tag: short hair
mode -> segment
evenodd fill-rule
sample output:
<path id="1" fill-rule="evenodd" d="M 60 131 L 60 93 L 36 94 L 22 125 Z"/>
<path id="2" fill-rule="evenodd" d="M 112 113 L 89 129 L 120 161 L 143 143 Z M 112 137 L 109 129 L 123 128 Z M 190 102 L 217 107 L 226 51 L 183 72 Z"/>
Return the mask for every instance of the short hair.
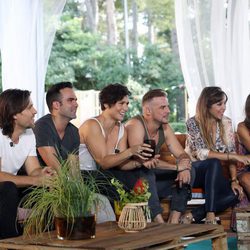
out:
<path id="1" fill-rule="evenodd" d="M 99 94 L 99 100 L 101 107 L 101 111 L 105 110 L 105 108 L 104 104 L 106 104 L 110 107 L 116 103 L 116 102 L 121 100 L 126 96 L 130 96 L 131 94 L 127 87 L 119 83 L 113 83 L 115 84 L 110 84 L 103 88 Z"/>
<path id="2" fill-rule="evenodd" d="M 164 90 L 160 89 L 152 89 L 154 90 L 150 90 L 145 94 L 144 95 L 142 99 L 142 105 L 143 105 L 147 102 L 151 101 L 153 98 L 158 97 L 167 97 L 167 93 Z"/>
<path id="3" fill-rule="evenodd" d="M 53 103 L 55 101 L 61 101 L 61 95 L 60 90 L 61 90 L 65 88 L 73 88 L 73 86 L 71 82 L 61 82 L 53 85 L 48 90 L 46 96 L 46 101 L 48 108 L 51 113 L 52 109 Z"/>
<path id="4" fill-rule="evenodd" d="M 245 105 L 245 119 L 244 121 L 245 125 L 249 130 L 250 128 L 250 94 L 249 94 L 246 100 Z"/>
<path id="5" fill-rule="evenodd" d="M 7 89 L 0 94 L 0 127 L 2 130 L 3 135 L 6 135 L 10 137 L 12 136 L 14 129 L 14 115 L 15 115 L 22 112 L 29 104 L 30 100 L 30 94 L 31 92 L 27 90 L 15 89 Z"/>

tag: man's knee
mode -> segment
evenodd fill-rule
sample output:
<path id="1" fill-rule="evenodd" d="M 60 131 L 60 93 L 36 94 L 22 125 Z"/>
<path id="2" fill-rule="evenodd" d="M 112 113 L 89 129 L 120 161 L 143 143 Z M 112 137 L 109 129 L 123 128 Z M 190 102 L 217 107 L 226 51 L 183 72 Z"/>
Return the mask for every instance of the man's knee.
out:
<path id="1" fill-rule="evenodd" d="M 17 197 L 18 193 L 18 191 L 17 187 L 15 183 L 9 181 L 5 181 L 5 182 L 0 183 L 0 192 L 6 196 Z"/>
<path id="2" fill-rule="evenodd" d="M 173 189 L 173 193 L 171 203 L 171 210 L 174 210 L 180 212 L 185 212 L 187 208 L 187 203 L 191 198 L 192 193 L 191 186 L 187 184 L 184 184 L 182 188 L 179 188 L 177 187 Z"/>

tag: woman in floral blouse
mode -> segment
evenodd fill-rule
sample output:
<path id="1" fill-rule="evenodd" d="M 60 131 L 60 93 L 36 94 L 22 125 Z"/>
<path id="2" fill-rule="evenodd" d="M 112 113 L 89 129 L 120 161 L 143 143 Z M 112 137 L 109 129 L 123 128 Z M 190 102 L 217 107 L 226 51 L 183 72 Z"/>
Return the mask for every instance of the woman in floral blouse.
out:
<path id="1" fill-rule="evenodd" d="M 219 87 L 205 87 L 199 97 L 196 109 L 196 115 L 187 121 L 187 128 L 188 134 L 185 149 L 193 161 L 202 161 L 210 159 L 212 164 L 201 165 L 199 164 L 191 164 L 195 168 L 196 176 L 194 182 L 193 187 L 202 187 L 205 192 L 205 197 L 206 223 L 216 223 L 215 213 L 220 212 L 231 206 L 235 205 L 243 196 L 243 190 L 237 179 L 235 162 L 238 161 L 247 164 L 250 162 L 250 157 L 235 154 L 235 147 L 234 134 L 232 128 L 231 120 L 224 115 L 225 109 L 226 111 L 227 96 Z M 229 164 L 229 169 L 231 180 L 227 180 L 223 175 L 220 161 L 227 161 Z M 196 209 L 193 209 L 191 213 L 186 214 L 184 218 L 192 218 L 196 220 Z"/>
<path id="2" fill-rule="evenodd" d="M 237 128 L 237 132 L 239 139 L 242 153 L 246 155 L 248 154 L 249 156 L 250 152 L 250 95 L 248 95 L 245 105 L 245 116 L 246 114 L 244 121 L 243 121 L 239 123 Z M 239 180 L 240 183 L 244 189 L 246 193 L 249 200 L 250 200 L 250 166 L 248 166 L 248 167 L 240 169 Z"/>

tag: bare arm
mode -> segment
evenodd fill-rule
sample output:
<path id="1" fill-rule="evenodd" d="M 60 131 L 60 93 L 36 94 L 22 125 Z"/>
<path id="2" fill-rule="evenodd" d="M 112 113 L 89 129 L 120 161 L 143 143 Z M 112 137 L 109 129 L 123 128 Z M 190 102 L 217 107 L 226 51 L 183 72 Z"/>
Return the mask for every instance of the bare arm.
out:
<path id="1" fill-rule="evenodd" d="M 57 154 L 55 148 L 51 146 L 46 146 L 42 147 L 38 147 L 37 149 L 41 157 L 47 166 L 50 166 L 57 170 L 61 169 L 60 168 L 60 164 L 56 156 Z"/>
<path id="2" fill-rule="evenodd" d="M 136 145 L 135 147 L 127 148 L 127 135 L 125 130 L 124 135 L 119 144 L 119 147 L 121 152 L 116 154 L 112 153 L 113 148 L 109 148 L 108 143 L 105 139 L 99 126 L 94 120 L 89 120 L 82 125 L 79 129 L 80 139 L 81 143 L 85 143 L 87 146 L 91 154 L 94 159 L 103 169 L 108 169 L 120 165 L 125 169 L 132 167 L 133 168 L 135 167 L 134 163 L 128 162 L 132 155 L 137 155 L 140 157 L 138 153 L 139 151 L 145 148 L 140 145 Z M 114 139 L 117 140 L 117 138 Z"/>
<path id="3" fill-rule="evenodd" d="M 241 143 L 245 146 L 248 151 L 250 151 L 250 137 L 248 128 L 245 126 L 243 122 L 242 122 L 238 124 L 237 131 L 238 136 Z"/>
<path id="4" fill-rule="evenodd" d="M 128 141 L 129 147 L 133 147 L 135 145 L 141 144 L 143 143 L 145 134 L 143 124 L 142 126 L 141 122 L 136 119 L 130 119 L 126 124 L 126 128 L 128 135 Z M 165 169 L 176 170 L 176 166 L 167 162 L 160 160 L 158 160 L 158 168 L 160 165 L 160 167 Z"/>
<path id="5" fill-rule="evenodd" d="M 189 170 L 190 168 L 190 160 L 188 155 L 187 155 L 182 147 L 178 141 L 171 128 L 169 125 L 164 125 L 163 128 L 164 130 L 165 142 L 168 146 L 171 152 L 176 158 L 180 158 L 179 160 L 178 167 L 179 167 L 178 171 L 182 171 L 178 174 L 177 180 L 185 183 L 189 183 L 190 181 L 190 172 L 184 170 Z M 132 119 L 126 123 L 126 127 L 128 130 L 128 138 L 129 146 L 132 146 L 138 143 L 142 143 L 144 138 L 145 134 L 143 126 L 140 121 L 136 119 Z M 177 170 L 177 169 L 176 165 L 174 165 L 160 159 L 157 168 L 172 170 Z"/>
<path id="6" fill-rule="evenodd" d="M 228 153 L 218 152 L 210 150 L 208 154 L 208 159 L 211 158 L 216 158 L 223 161 L 237 161 L 241 162 L 246 165 L 250 163 L 250 155 L 240 155 L 232 152 Z"/>
<path id="7" fill-rule="evenodd" d="M 50 176 L 54 174 L 50 168 L 46 168 L 42 169 L 39 164 L 38 160 L 36 156 L 28 156 L 27 159 L 25 163 L 26 169 L 28 176 L 19 176 L 11 174 L 6 172 L 0 171 L 0 182 L 3 181 L 10 181 L 14 183 L 18 186 L 22 187 L 26 186 L 35 185 L 39 186 L 43 184 L 43 178 L 46 176 Z"/>
<path id="8" fill-rule="evenodd" d="M 165 142 L 167 145 L 170 151 L 175 157 L 177 159 L 178 165 L 178 170 L 183 170 L 187 168 L 190 168 L 190 159 L 189 155 L 185 152 L 183 148 L 179 142 L 173 131 L 171 127 L 167 124 L 168 125 L 164 125 L 164 128 Z"/>

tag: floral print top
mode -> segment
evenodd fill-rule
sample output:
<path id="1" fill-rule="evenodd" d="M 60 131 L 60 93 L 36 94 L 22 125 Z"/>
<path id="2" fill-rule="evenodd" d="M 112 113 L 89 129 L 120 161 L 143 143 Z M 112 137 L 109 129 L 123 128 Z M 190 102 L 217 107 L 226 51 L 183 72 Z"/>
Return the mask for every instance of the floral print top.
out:
<path id="1" fill-rule="evenodd" d="M 197 122 L 196 123 L 195 117 L 191 117 L 193 118 L 188 119 L 186 123 L 187 127 L 187 133 L 188 133 L 186 142 L 186 146 L 185 150 L 190 156 L 193 162 L 194 161 L 199 160 L 203 160 L 207 159 L 210 150 L 205 143 L 202 137 L 200 129 Z M 224 127 L 225 133 L 225 143 L 223 142 L 221 137 L 220 136 L 220 129 L 218 124 L 217 123 L 216 136 L 216 141 L 214 146 L 213 151 L 222 152 L 235 152 L 235 143 L 234 132 L 233 132 L 231 119 L 227 118 L 229 117 L 224 116 L 222 119 L 222 123 Z"/>

